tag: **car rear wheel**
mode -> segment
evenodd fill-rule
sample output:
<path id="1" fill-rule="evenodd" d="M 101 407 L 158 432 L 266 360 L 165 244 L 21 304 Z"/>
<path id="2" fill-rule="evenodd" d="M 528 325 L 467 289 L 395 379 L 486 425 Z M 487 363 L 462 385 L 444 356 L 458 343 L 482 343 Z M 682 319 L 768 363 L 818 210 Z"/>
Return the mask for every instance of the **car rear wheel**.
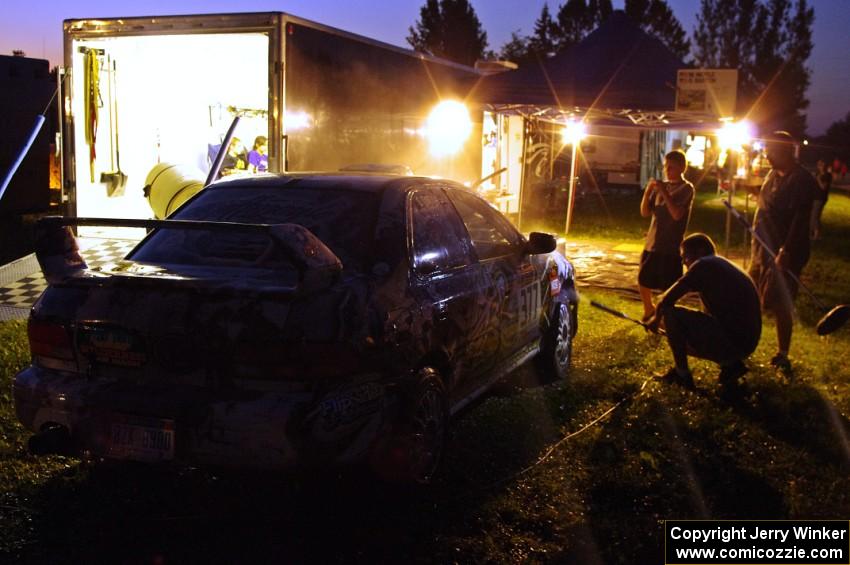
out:
<path id="1" fill-rule="evenodd" d="M 395 482 L 424 485 L 431 482 L 442 460 L 447 438 L 449 416 L 445 388 L 439 372 L 432 368 L 424 368 L 419 371 L 417 380 L 403 401 L 403 406 L 394 436 L 386 447 L 378 454 L 376 472 L 383 478 Z"/>
<path id="2" fill-rule="evenodd" d="M 574 321 L 568 304 L 561 303 L 556 306 L 550 325 L 543 336 L 541 342 L 541 350 L 538 356 L 538 366 L 543 376 L 550 381 L 567 379 L 572 356 L 572 342 L 574 334 Z"/>

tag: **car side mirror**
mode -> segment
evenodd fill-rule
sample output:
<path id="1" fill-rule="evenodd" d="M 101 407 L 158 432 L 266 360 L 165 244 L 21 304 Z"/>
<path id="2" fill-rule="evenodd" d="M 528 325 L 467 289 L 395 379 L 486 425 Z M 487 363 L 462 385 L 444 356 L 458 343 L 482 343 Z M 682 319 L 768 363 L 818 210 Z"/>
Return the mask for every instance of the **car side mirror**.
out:
<path id="1" fill-rule="evenodd" d="M 435 261 L 430 260 L 426 260 L 418 263 L 415 268 L 416 273 L 421 276 L 428 276 L 438 271 L 438 266 Z"/>
<path id="2" fill-rule="evenodd" d="M 538 232 L 531 232 L 526 246 L 526 251 L 531 255 L 549 253 L 555 250 L 557 246 L 556 238 L 550 234 Z"/>

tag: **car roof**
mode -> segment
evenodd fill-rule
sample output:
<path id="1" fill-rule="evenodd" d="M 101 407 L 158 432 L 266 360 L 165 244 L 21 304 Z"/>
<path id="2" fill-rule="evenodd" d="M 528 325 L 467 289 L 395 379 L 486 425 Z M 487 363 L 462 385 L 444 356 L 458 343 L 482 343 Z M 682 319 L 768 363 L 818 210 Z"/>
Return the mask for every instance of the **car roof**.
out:
<path id="1" fill-rule="evenodd" d="M 402 189 L 415 185 L 429 184 L 437 182 L 463 188 L 458 183 L 444 179 L 425 177 L 363 173 L 287 173 L 283 174 L 265 173 L 254 175 L 234 176 L 219 180 L 211 185 L 207 189 L 272 188 L 280 188 L 285 187 L 296 188 L 339 189 L 369 192 L 380 192 L 386 189 Z"/>

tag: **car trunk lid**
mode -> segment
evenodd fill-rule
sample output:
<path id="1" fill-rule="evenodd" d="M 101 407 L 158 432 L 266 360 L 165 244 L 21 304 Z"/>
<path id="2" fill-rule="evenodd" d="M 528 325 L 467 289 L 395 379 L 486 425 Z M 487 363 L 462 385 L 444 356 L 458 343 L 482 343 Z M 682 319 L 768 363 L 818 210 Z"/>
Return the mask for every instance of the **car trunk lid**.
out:
<path id="1" fill-rule="evenodd" d="M 78 370 L 83 373 L 152 381 L 179 377 L 180 382 L 202 385 L 215 381 L 218 386 L 237 378 L 274 380 L 298 378 L 296 359 L 302 359 L 306 348 L 326 347 L 341 340 L 342 330 L 339 315 L 334 313 L 347 291 L 345 285 L 338 285 L 342 267 L 339 259 L 305 228 L 294 225 L 259 226 L 244 224 L 222 228 L 267 236 L 276 248 L 268 265 L 260 262 L 229 264 L 218 260 L 208 264 L 156 264 L 126 259 L 91 270 L 79 256 L 73 236 L 63 218 L 41 230 L 38 241 L 38 258 L 51 285 L 34 311 L 34 318 L 43 324 L 40 312 L 62 313 L 62 330 L 39 327 L 40 334 L 51 338 L 65 330 L 71 336 Z M 153 222 L 166 229 L 200 229 L 195 225 L 184 227 L 167 220 Z M 190 222 L 208 226 L 217 222 Z M 322 323 L 303 323 L 318 319 Z M 212 233 L 220 228 L 213 224 Z"/>

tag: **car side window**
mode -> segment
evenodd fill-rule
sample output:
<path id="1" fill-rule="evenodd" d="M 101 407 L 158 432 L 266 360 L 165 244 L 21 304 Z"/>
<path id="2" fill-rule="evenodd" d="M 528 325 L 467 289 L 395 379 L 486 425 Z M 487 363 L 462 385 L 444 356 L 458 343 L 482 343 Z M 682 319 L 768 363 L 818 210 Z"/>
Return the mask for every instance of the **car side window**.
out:
<path id="1" fill-rule="evenodd" d="M 451 200 L 464 222 L 477 255 L 481 260 L 502 256 L 511 253 L 521 240 L 521 235 L 511 226 L 509 222 L 485 202 L 474 196 L 458 189 L 449 189 L 448 193 Z"/>
<path id="2" fill-rule="evenodd" d="M 457 214 L 445 195 L 440 191 L 430 188 L 421 188 L 412 193 L 411 202 L 412 259 L 414 271 L 423 276 L 438 272 L 450 270 L 467 264 L 474 260 L 467 238 Z"/>

